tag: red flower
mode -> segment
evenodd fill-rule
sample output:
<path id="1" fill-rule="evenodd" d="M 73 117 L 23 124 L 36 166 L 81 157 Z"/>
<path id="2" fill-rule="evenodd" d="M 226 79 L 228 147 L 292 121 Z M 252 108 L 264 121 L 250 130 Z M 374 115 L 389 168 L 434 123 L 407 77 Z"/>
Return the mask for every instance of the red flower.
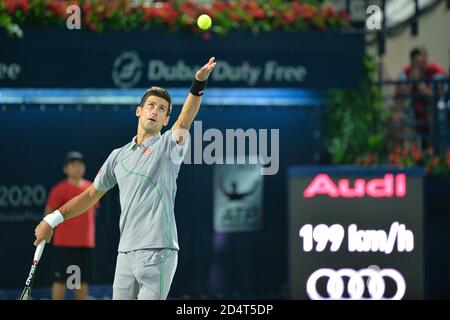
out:
<path id="1" fill-rule="evenodd" d="M 448 166 L 446 167 L 450 167 L 450 149 L 446 149 L 448 150 L 445 153 L 445 164 Z"/>
<path id="2" fill-rule="evenodd" d="M 19 6 L 24 12 L 28 12 L 29 10 L 29 8 L 28 1 L 22 0 L 17 1 L 19 2 Z"/>
<path id="3" fill-rule="evenodd" d="M 432 165 L 434 166 L 438 166 L 440 163 L 440 156 L 434 156 L 432 159 Z"/>
<path id="4" fill-rule="evenodd" d="M 11 14 L 15 11 L 19 9 L 24 12 L 28 12 L 29 10 L 29 6 L 27 1 L 25 0 L 5 0 L 4 2 L 6 6 L 6 8 L 9 14 Z"/>
<path id="5" fill-rule="evenodd" d="M 96 8 L 96 11 L 100 19 L 105 19 L 107 18 L 109 14 L 111 14 L 113 10 L 117 7 L 117 4 L 113 2 L 107 5 L 109 6 L 100 6 Z"/>
<path id="6" fill-rule="evenodd" d="M 412 155 L 412 157 L 416 163 L 422 159 L 422 150 L 419 148 L 413 148 Z"/>
<path id="7" fill-rule="evenodd" d="M 340 10 L 338 14 L 339 18 L 340 18 L 348 22 L 350 20 L 350 16 L 347 11 L 343 10 Z"/>
<path id="8" fill-rule="evenodd" d="M 194 25 L 198 16 L 203 13 L 209 14 L 218 25 L 223 25 L 225 31 L 235 26 L 235 22 L 241 22 L 243 28 L 251 27 L 252 22 L 256 22 L 267 19 L 267 26 L 271 29 L 282 28 L 287 25 L 294 25 L 300 20 L 306 20 L 308 26 L 321 29 L 348 25 L 350 20 L 348 14 L 344 11 L 337 12 L 333 7 L 319 4 L 310 5 L 303 0 L 279 1 L 247 0 L 213 0 L 208 4 L 201 5 L 192 0 L 163 0 L 147 1 L 143 4 L 133 0 L 117 0 L 113 1 L 91 0 L 79 1 L 81 0 L 0 0 L 6 11 L 11 15 L 17 12 L 29 12 L 30 3 L 42 4 L 46 10 L 36 20 L 43 20 L 49 17 L 57 17 L 65 19 L 68 15 L 66 11 L 68 6 L 75 4 L 82 6 L 82 18 L 85 25 L 94 30 L 102 30 L 106 26 L 114 26 L 119 19 L 123 18 L 123 23 L 116 25 L 121 29 L 129 27 L 135 28 L 149 24 L 153 26 L 155 22 L 161 22 L 170 27 L 181 26 L 187 29 Z M 229 17 L 231 24 L 218 18 L 218 16 Z M 33 17 L 25 16 L 26 20 L 31 18 L 35 22 Z M 55 23 L 56 19 L 52 19 L 49 23 Z"/>
<path id="9" fill-rule="evenodd" d="M 227 10 L 229 6 L 228 3 L 220 1 L 215 0 L 212 4 L 212 10 L 217 10 L 218 13 L 222 12 Z"/>
<path id="10" fill-rule="evenodd" d="M 4 0 L 4 3 L 9 14 L 11 14 L 15 11 L 16 7 L 16 1 L 14 0 Z"/>
<path id="11" fill-rule="evenodd" d="M 237 0 L 230 0 L 229 5 L 230 3 L 230 7 L 234 10 L 235 10 L 240 7 L 241 7 L 243 1 L 241 0 L 235 1 Z"/>
<path id="12" fill-rule="evenodd" d="M 251 0 L 246 0 L 248 1 L 244 1 L 243 6 L 244 9 L 251 10 L 259 8 L 259 5 L 255 2 L 257 1 Z"/>
<path id="13" fill-rule="evenodd" d="M 231 20 L 236 22 L 237 21 L 239 20 L 239 16 L 234 12 L 231 12 L 230 14 L 230 18 Z"/>
<path id="14" fill-rule="evenodd" d="M 67 12 L 66 12 L 68 5 L 68 3 L 57 1 L 53 1 L 46 4 L 46 8 L 54 15 L 60 17 L 66 18 L 67 16 Z"/>
<path id="15" fill-rule="evenodd" d="M 401 159 L 399 154 L 395 153 L 390 153 L 388 159 L 389 163 L 395 165 L 400 165 Z"/>
<path id="16" fill-rule="evenodd" d="M 158 9 L 151 7 L 144 7 L 142 8 L 143 12 L 144 20 L 150 20 L 152 19 L 158 15 Z"/>
<path id="17" fill-rule="evenodd" d="M 256 9 L 252 9 L 250 12 L 253 18 L 258 19 L 264 19 L 266 16 L 265 11 L 260 8 L 254 8 Z"/>
<path id="18" fill-rule="evenodd" d="M 369 153 L 364 161 L 365 166 L 366 165 L 370 165 L 374 163 L 375 161 L 375 157 L 374 155 Z"/>
<path id="19" fill-rule="evenodd" d="M 214 21 L 217 16 L 222 12 L 214 8 L 212 8 L 208 10 L 204 10 L 204 12 L 210 16 L 213 21 Z"/>
<path id="20" fill-rule="evenodd" d="M 327 6 L 325 9 L 325 15 L 328 17 L 333 17 L 337 14 L 336 13 L 335 9 L 331 6 Z"/>
<path id="21" fill-rule="evenodd" d="M 293 2 L 292 5 L 291 9 L 295 14 L 296 15 L 303 19 L 311 19 L 314 15 L 314 9 L 311 5 L 307 4 L 305 4 L 303 5 L 298 2 Z"/>
<path id="22" fill-rule="evenodd" d="M 92 18 L 92 11 L 89 0 L 84 2 L 83 10 L 84 14 L 82 16 L 85 22 L 88 23 Z"/>
<path id="23" fill-rule="evenodd" d="M 283 18 L 283 22 L 286 24 L 292 24 L 296 22 L 296 20 L 295 13 L 291 11 L 288 11 L 284 14 Z"/>
<path id="24" fill-rule="evenodd" d="M 194 1 L 190 0 L 189 0 L 185 2 L 183 2 L 180 6 L 180 10 L 182 11 L 192 9 L 190 10 L 195 10 L 197 7 L 196 3 Z"/>
<path id="25" fill-rule="evenodd" d="M 395 154 L 396 154 L 400 155 L 402 152 L 403 148 L 400 144 L 396 144 L 393 148 L 392 152 Z"/>
<path id="26" fill-rule="evenodd" d="M 268 16 L 274 17 L 278 17 L 282 15 L 281 11 L 279 9 L 275 8 L 270 8 L 269 11 Z"/>
<path id="27" fill-rule="evenodd" d="M 174 25 L 179 15 L 178 11 L 174 8 L 172 4 L 168 2 L 166 2 L 161 6 L 163 7 L 159 8 L 157 12 L 159 17 L 166 23 L 169 25 Z"/>
<path id="28" fill-rule="evenodd" d="M 409 150 L 405 148 L 405 149 L 402 150 L 402 157 L 408 157 L 410 152 L 409 151 Z"/>
<path id="29" fill-rule="evenodd" d="M 266 15 L 264 11 L 259 5 L 256 1 L 252 0 L 248 1 L 244 1 L 242 5 L 242 8 L 251 15 L 252 18 L 257 19 L 263 19 L 267 16 Z"/>
<path id="30" fill-rule="evenodd" d="M 195 19 L 199 15 L 198 12 L 198 7 L 191 1 L 187 1 L 189 2 L 182 3 L 180 6 L 180 10 L 182 13 L 187 15 Z"/>
<path id="31" fill-rule="evenodd" d="M 445 159 L 446 163 L 446 164 L 449 168 L 450 166 L 450 150 L 449 148 L 446 152 L 446 158 L 445 156 L 446 160 Z"/>

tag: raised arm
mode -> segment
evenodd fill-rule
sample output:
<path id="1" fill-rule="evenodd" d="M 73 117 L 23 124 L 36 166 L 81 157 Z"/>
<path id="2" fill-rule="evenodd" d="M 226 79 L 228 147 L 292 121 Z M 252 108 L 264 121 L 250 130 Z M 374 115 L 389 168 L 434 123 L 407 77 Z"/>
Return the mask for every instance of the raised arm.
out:
<path id="1" fill-rule="evenodd" d="M 208 62 L 201 69 L 196 72 L 195 79 L 192 87 L 185 101 L 180 114 L 177 120 L 174 124 L 172 128 L 178 143 L 183 142 L 183 136 L 181 132 L 185 130 L 188 131 L 194 119 L 198 112 L 200 105 L 201 101 L 204 87 L 209 76 L 216 65 L 215 58 L 211 57 Z M 184 130 L 177 130 L 182 129 Z"/>
<path id="2" fill-rule="evenodd" d="M 51 224 L 60 223 L 63 221 L 67 220 L 82 214 L 94 206 L 106 192 L 97 190 L 92 184 L 89 188 L 79 195 L 73 198 L 56 211 L 46 216 L 45 220 L 41 221 L 35 230 L 36 241 L 33 244 L 37 246 L 41 241 L 45 239 L 47 243 L 50 242 L 53 232 L 53 228 Z"/>

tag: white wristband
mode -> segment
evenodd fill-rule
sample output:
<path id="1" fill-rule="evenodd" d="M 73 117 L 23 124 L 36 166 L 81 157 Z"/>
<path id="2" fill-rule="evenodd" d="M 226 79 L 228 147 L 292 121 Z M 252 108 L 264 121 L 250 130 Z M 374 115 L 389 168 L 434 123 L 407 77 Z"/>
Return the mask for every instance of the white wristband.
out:
<path id="1" fill-rule="evenodd" d="M 54 228 L 65 220 L 62 214 L 57 210 L 52 213 L 45 216 L 43 220 L 44 220 L 53 228 Z"/>

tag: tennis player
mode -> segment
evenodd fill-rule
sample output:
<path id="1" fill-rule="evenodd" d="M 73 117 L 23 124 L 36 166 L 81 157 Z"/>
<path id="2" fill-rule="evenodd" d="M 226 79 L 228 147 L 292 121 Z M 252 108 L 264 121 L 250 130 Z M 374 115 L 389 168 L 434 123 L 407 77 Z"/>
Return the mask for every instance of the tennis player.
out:
<path id="1" fill-rule="evenodd" d="M 168 92 L 164 88 L 153 87 L 146 91 L 136 109 L 138 120 L 137 134 L 131 142 L 120 148 L 113 150 L 99 171 L 92 186 L 81 194 L 69 201 L 57 210 L 46 216 L 35 229 L 36 245 L 43 240 L 50 241 L 55 227 L 64 221 L 77 216 L 93 207 L 108 190 L 118 184 L 121 207 L 120 226 L 120 239 L 113 288 L 113 299 L 120 300 L 138 299 L 142 300 L 167 298 L 177 265 L 179 247 L 174 212 L 174 203 L 177 186 L 176 182 L 182 158 L 187 149 L 189 141 L 188 131 L 198 111 L 208 78 L 216 64 L 214 56 L 195 74 L 191 88 L 177 120 L 171 129 L 160 135 L 161 128 L 168 124 L 172 105 Z"/>

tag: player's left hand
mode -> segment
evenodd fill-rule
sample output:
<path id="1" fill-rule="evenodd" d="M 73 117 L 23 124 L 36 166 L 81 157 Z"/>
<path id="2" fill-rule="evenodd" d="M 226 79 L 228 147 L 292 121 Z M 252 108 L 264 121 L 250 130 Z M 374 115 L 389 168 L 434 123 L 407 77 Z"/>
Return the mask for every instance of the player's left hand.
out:
<path id="1" fill-rule="evenodd" d="M 208 63 L 204 65 L 201 69 L 196 72 L 195 78 L 199 81 L 206 81 L 214 68 L 216 66 L 215 57 L 211 57 L 208 62 Z"/>

